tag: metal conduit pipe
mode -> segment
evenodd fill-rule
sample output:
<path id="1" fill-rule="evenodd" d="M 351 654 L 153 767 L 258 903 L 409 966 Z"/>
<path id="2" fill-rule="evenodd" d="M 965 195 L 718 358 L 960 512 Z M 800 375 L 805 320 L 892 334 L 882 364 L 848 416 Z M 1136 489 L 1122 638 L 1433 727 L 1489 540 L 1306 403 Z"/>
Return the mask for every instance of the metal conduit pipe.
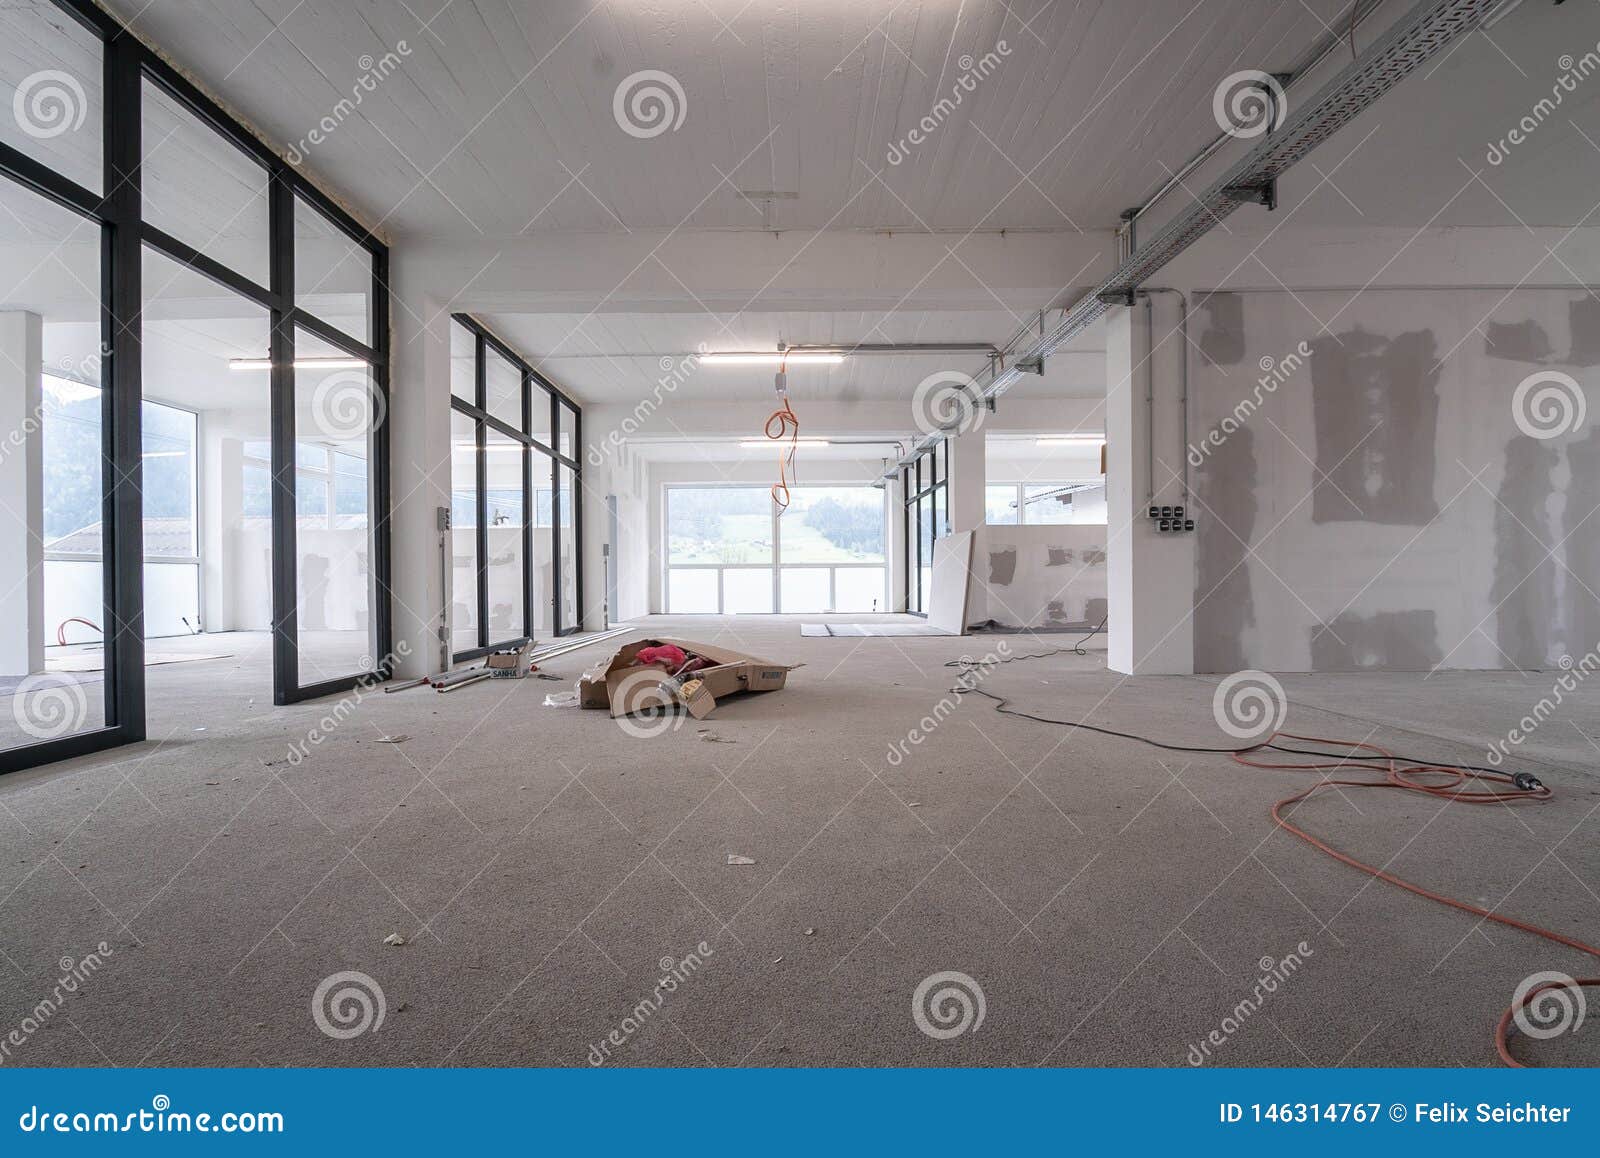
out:
<path id="1" fill-rule="evenodd" d="M 1348 64 L 1311 97 L 1163 227 L 1149 242 L 1126 257 L 1102 284 L 1066 308 L 1055 327 L 1024 348 L 1005 354 L 1003 370 L 991 362 L 990 379 L 982 389 L 982 401 L 989 404 L 1022 376 L 1017 364 L 1041 361 L 1116 305 L 1129 305 L 1142 284 L 1243 204 L 1262 202 L 1275 187 L 1276 178 L 1319 146 L 1463 33 L 1469 31 L 1502 5 L 1505 0 L 1421 0 L 1375 41 L 1364 56 Z M 965 414 L 924 437 L 882 477 L 889 479 L 965 423 Z"/>

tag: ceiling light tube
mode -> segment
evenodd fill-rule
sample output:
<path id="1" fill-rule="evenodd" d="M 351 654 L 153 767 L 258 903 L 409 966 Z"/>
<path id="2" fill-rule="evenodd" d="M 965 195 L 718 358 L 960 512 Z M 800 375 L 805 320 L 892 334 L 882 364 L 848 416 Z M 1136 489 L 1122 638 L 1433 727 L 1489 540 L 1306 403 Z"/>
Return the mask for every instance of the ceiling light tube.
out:
<path id="1" fill-rule="evenodd" d="M 750 440 L 740 441 L 739 446 L 744 449 L 764 449 L 775 448 L 782 449 L 791 446 L 802 448 L 818 448 L 831 446 L 831 441 L 823 439 L 810 439 L 802 438 L 791 442 L 785 439 L 772 439 Z"/>
<path id="2" fill-rule="evenodd" d="M 345 357 L 310 357 L 295 359 L 292 364 L 295 369 L 367 369 L 367 363 L 360 359 Z M 269 358 L 234 358 L 229 360 L 229 369 L 237 371 L 268 371 L 273 367 Z"/>
<path id="3" fill-rule="evenodd" d="M 786 354 L 781 352 L 741 352 L 730 351 L 705 353 L 699 357 L 702 362 L 723 364 L 768 365 L 838 364 L 845 359 L 842 353 L 803 352 Z"/>
<path id="4" fill-rule="evenodd" d="M 1063 446 L 1077 446 L 1098 445 L 1105 441 L 1104 435 L 1099 433 L 1083 433 L 1081 434 L 1042 436 L 1035 439 L 1035 445 L 1040 447 Z"/>

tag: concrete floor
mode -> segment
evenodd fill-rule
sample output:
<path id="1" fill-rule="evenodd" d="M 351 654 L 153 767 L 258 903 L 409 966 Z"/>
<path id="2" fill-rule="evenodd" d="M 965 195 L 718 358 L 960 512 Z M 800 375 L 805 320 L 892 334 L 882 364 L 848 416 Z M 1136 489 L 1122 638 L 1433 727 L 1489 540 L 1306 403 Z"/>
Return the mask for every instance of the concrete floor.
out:
<path id="1" fill-rule="evenodd" d="M 712 718 L 641 739 L 598 712 L 541 707 L 553 682 L 484 683 L 446 696 L 425 690 L 273 709 L 265 655 L 152 668 L 150 743 L 0 780 L 0 1041 L 52 992 L 64 967 L 107 943 L 99 969 L 5 1057 L 10 1064 L 584 1065 L 614 1029 L 610 1065 L 1185 1065 L 1190 1050 L 1250 996 L 1262 969 L 1304 946 L 1303 965 L 1212 1055 L 1222 1065 L 1496 1064 L 1490 1030 L 1518 982 L 1535 971 L 1598 972 L 1584 956 L 1429 903 L 1337 864 L 1273 826 L 1267 809 L 1308 779 L 1003 717 L 970 697 L 895 765 L 886 754 L 947 696 L 950 657 L 984 654 L 997 638 L 801 638 L 796 618 L 650 620 L 649 629 L 804 664 L 781 693 L 724 701 Z M 1324 792 L 1299 810 L 1301 822 L 1344 848 L 1410 878 L 1594 942 L 1600 936 L 1600 781 L 1593 774 L 1600 687 L 1584 687 L 1520 751 L 1558 795 L 1545 805 L 1468 807 L 1395 792 Z M 1550 688 L 1552 674 L 1287 676 L 1290 730 L 1383 742 L 1416 755 L 1474 761 Z M 1205 746 L 1228 743 L 1212 718 L 1213 677 L 1120 679 L 1097 651 L 1002 667 L 983 683 L 1021 708 Z M 969 974 L 985 995 L 982 1027 L 944 1041 L 919 1032 L 911 1010 L 918 983 L 941 970 Z M 355 969 L 383 990 L 382 1028 L 339 1041 L 320 1031 L 311 1010 L 319 982 Z M 698 951 L 702 962 L 633 1033 L 627 1019 L 671 965 Z M 1593 1032 L 1531 1044 L 1540 1064 L 1595 1062 Z M 548 665 L 574 677 L 603 646 Z M 334 721 L 321 744 L 304 744 L 320 718 Z"/>

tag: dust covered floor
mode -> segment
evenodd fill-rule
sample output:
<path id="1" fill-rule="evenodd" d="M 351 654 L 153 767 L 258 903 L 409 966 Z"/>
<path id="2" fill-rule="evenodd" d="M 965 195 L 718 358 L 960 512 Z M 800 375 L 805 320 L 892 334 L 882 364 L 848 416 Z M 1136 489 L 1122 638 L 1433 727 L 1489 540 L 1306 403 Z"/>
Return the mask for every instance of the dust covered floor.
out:
<path id="1" fill-rule="evenodd" d="M 0 779 L 0 1036 L 18 1026 L 10 1065 L 575 1065 L 1187 1065 L 1206 1041 L 1211 1065 L 1496 1064 L 1490 1030 L 1518 983 L 1535 971 L 1596 972 L 1582 955 L 1429 903 L 1334 862 L 1272 825 L 1268 807 L 1309 779 L 997 715 L 986 701 L 950 697 L 952 657 L 1067 645 L 1066 638 L 801 638 L 796 618 L 650 620 L 649 629 L 803 664 L 784 692 L 724 701 L 711 718 L 639 736 L 598 712 L 541 706 L 556 683 L 534 680 L 272 708 L 265 654 L 152 669 L 150 743 Z M 1405 877 L 1590 941 L 1600 939 L 1600 790 L 1590 737 L 1600 692 L 1584 684 L 1515 752 L 1557 792 L 1545 805 L 1466 807 L 1393 791 L 1323 791 L 1298 810 L 1301 823 L 1343 848 Z M 1411 755 L 1475 762 L 1549 691 L 1556 673 L 1286 676 L 1289 730 L 1384 743 Z M 1213 717 L 1214 677 L 1120 678 L 1096 650 L 999 667 L 980 682 L 1021 709 L 1199 745 L 1229 744 Z M 1572 1034 L 1517 1046 L 1539 1063 L 1593 1064 L 1598 1037 Z M 606 646 L 549 664 L 570 678 Z M 76 978 L 51 1010 L 64 970 Z"/>

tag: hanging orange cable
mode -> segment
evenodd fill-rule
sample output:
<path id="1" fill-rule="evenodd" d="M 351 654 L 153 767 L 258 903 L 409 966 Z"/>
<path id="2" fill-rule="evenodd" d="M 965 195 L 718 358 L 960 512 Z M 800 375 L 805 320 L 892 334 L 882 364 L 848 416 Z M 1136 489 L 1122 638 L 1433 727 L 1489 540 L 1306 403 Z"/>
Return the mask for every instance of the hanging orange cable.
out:
<path id="1" fill-rule="evenodd" d="M 799 427 L 798 418 L 784 393 L 782 397 L 782 405 L 769 416 L 764 427 L 765 437 L 780 443 L 787 437 L 789 445 L 786 449 L 781 449 L 779 459 L 779 480 L 770 489 L 770 494 L 780 513 L 786 509 L 790 501 L 789 480 L 793 474 Z M 779 381 L 783 380 L 786 370 L 786 361 L 780 364 Z"/>

